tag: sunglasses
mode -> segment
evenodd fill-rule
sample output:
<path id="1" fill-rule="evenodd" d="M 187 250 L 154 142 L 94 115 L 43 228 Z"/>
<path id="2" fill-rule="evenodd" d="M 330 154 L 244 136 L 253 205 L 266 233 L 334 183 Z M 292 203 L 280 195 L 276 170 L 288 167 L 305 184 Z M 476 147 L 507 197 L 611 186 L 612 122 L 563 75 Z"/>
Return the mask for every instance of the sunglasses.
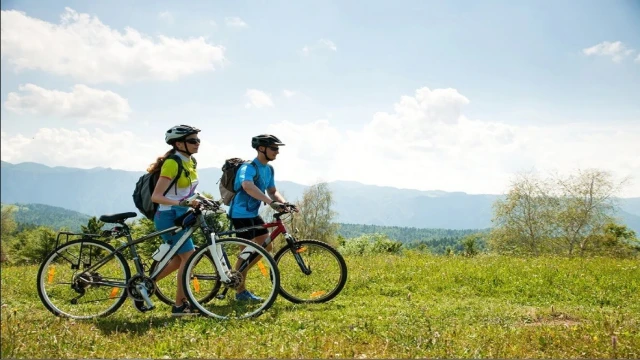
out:
<path id="1" fill-rule="evenodd" d="M 279 147 L 273 147 L 269 146 L 268 148 L 272 150 L 273 151 L 277 152 L 279 151 Z"/>
<path id="2" fill-rule="evenodd" d="M 200 144 L 200 139 L 198 138 L 189 138 L 191 139 L 186 139 L 185 142 L 191 144 Z"/>

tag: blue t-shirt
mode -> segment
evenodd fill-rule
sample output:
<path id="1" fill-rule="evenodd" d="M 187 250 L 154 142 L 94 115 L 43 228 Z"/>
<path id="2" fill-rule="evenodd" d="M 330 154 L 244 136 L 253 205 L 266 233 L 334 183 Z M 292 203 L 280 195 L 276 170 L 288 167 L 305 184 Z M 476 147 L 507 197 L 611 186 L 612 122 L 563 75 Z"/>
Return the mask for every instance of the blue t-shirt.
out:
<path id="1" fill-rule="evenodd" d="M 258 216 L 260 206 L 262 201 L 254 198 L 244 191 L 241 185 L 243 181 L 253 181 L 257 170 L 259 175 L 254 184 L 264 193 L 266 189 L 275 187 L 273 171 L 270 165 L 264 165 L 256 158 L 252 161 L 255 166 L 251 164 L 245 164 L 241 165 L 236 174 L 234 185 L 234 189 L 236 192 L 228 211 L 230 217 L 235 218 L 252 218 Z"/>

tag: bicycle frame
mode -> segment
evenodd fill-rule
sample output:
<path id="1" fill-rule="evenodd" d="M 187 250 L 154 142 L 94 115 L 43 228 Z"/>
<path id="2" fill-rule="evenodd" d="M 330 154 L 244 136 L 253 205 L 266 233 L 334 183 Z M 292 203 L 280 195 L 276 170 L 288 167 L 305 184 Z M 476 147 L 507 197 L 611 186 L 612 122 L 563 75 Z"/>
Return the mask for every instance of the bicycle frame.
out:
<path id="1" fill-rule="evenodd" d="M 154 271 L 149 277 L 155 282 L 157 277 L 166 266 L 179 249 L 195 231 L 199 226 L 202 230 L 209 243 L 208 246 L 219 274 L 221 282 L 231 282 L 228 276 L 229 268 L 226 263 L 222 263 L 218 255 L 219 249 L 215 241 L 218 237 L 210 231 L 208 226 L 201 211 L 198 211 L 196 222 L 187 228 L 187 230 L 173 246 L 170 251 L 165 254 Z M 132 239 L 129 227 L 123 222 L 118 222 L 121 228 L 116 227 L 115 231 L 117 235 L 116 239 L 123 237 L 127 237 L 127 242 L 116 248 L 109 254 L 96 264 L 90 265 L 89 269 L 84 269 L 82 273 L 89 273 L 99 268 L 113 258 L 118 253 L 122 254 L 124 248 L 129 248 L 135 265 L 137 274 L 144 275 L 144 270 L 142 262 L 137 252 L 136 245 L 150 239 L 167 233 L 176 232 L 184 229 L 179 226 L 175 226 L 146 235 L 137 239 Z M 102 285 L 106 285 L 121 288 L 127 288 L 127 283 L 107 282 L 96 282 Z"/>
<path id="2" fill-rule="evenodd" d="M 218 233 L 217 236 L 223 236 L 235 234 L 246 231 L 250 230 L 261 229 L 265 229 L 276 228 L 270 232 L 268 236 L 265 240 L 262 246 L 265 247 L 269 245 L 278 235 L 283 234 L 287 242 L 293 241 L 292 237 L 288 232 L 283 221 L 279 217 L 273 221 L 268 223 L 235 229 L 230 230 Z"/>
<path id="3" fill-rule="evenodd" d="M 229 235 L 255 229 L 265 229 L 276 228 L 270 232 L 261 246 L 265 249 L 278 235 L 283 234 L 287 244 L 291 246 L 293 250 L 293 255 L 302 272 L 308 275 L 312 273 L 294 247 L 296 242 L 295 238 L 288 232 L 284 223 L 280 216 L 284 214 L 284 213 L 276 213 L 274 216 L 275 220 L 267 223 L 242 228 L 238 229 L 234 229 L 218 233 L 217 236 Z M 250 262 L 255 258 L 252 254 L 248 262 Z"/>

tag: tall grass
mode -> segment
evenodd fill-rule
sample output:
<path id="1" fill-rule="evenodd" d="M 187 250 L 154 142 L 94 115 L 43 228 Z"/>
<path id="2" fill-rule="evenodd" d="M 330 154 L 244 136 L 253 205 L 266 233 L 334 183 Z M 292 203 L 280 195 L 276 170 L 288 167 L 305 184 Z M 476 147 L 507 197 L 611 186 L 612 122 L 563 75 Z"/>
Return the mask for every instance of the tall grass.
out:
<path id="1" fill-rule="evenodd" d="M 2 357 L 27 358 L 179 358 L 407 358 L 412 357 L 482 358 L 640 358 L 640 265 L 637 260 L 620 260 L 605 258 L 572 259 L 558 257 L 518 258 L 485 255 L 472 258 L 446 257 L 408 253 L 404 255 L 346 256 L 350 277 L 342 294 L 329 303 L 316 305 L 293 305 L 280 297 L 273 308 L 258 318 L 244 321 L 219 321 L 205 318 L 173 319 L 169 314 L 170 308 L 158 303 L 158 308 L 150 313 L 142 314 L 135 311 L 130 301 L 111 317 L 85 322 L 56 318 L 40 303 L 35 286 L 37 267 L 2 267 Z"/>

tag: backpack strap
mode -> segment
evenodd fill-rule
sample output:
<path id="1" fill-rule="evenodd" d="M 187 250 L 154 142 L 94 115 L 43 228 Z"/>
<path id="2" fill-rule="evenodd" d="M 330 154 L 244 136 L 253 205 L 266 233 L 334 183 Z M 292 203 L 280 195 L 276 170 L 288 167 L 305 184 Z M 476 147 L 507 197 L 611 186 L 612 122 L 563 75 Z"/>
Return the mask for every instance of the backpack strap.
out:
<path id="1" fill-rule="evenodd" d="M 184 170 L 188 178 L 189 172 L 183 168 L 182 160 L 178 155 L 174 153 L 165 159 L 165 161 L 168 159 L 172 159 L 176 162 L 178 166 L 178 170 L 177 174 L 172 180 L 170 184 L 166 190 L 163 195 L 167 196 L 166 195 L 171 188 L 172 186 L 176 185 L 177 182 L 181 175 L 183 171 Z M 177 195 L 177 187 L 173 190 L 175 190 L 175 194 Z"/>

